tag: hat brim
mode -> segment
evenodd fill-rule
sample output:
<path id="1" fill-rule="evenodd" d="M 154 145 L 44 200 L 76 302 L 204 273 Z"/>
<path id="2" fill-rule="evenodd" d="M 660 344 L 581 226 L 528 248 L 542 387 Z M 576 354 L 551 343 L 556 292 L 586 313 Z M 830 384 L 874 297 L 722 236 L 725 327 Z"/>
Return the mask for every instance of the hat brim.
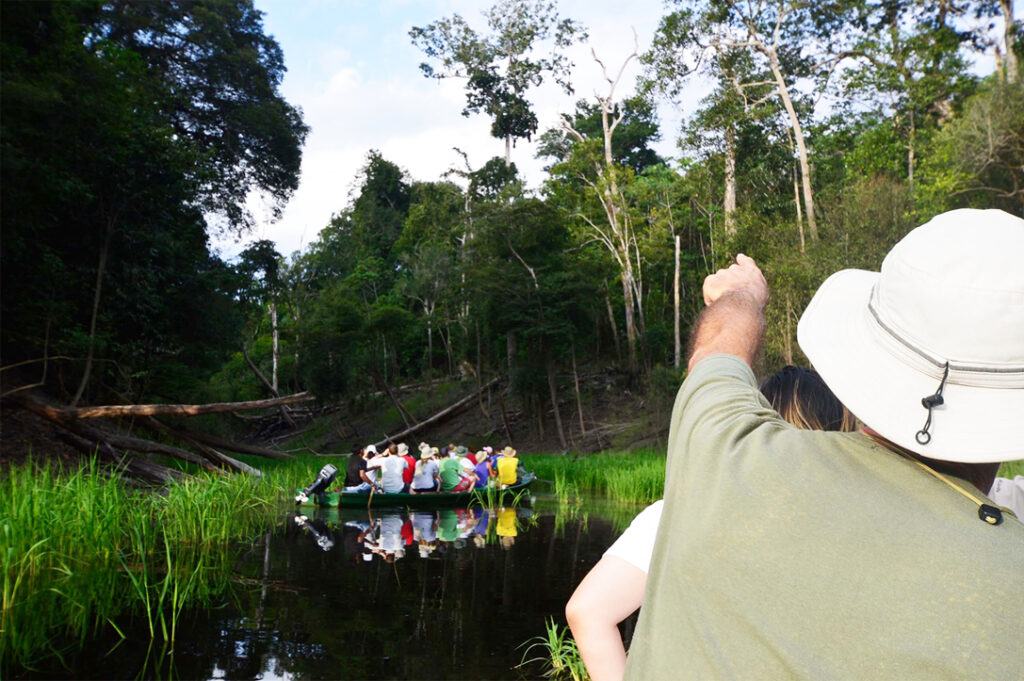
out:
<path id="1" fill-rule="evenodd" d="M 929 413 L 920 400 L 938 390 L 941 375 L 929 375 L 911 367 L 879 341 L 868 305 L 879 273 L 860 270 L 844 270 L 830 276 L 818 290 L 799 321 L 797 333 L 798 344 L 827 385 L 849 410 L 867 426 L 895 444 L 928 458 L 965 463 L 993 463 L 1024 458 L 1024 390 L 964 386 L 948 380 L 943 391 L 944 404 L 933 408 L 930 428 L 931 440 L 925 445 L 918 443 L 915 436 L 924 426 Z"/>

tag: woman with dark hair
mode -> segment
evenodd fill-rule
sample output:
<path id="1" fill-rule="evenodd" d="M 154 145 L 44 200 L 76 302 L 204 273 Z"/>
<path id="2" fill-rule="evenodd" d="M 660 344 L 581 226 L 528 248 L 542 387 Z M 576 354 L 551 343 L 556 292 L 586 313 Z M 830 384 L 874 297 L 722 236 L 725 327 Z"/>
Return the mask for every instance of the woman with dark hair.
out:
<path id="1" fill-rule="evenodd" d="M 817 373 L 810 369 L 788 365 L 764 379 L 759 385 L 760 390 L 775 411 L 786 421 L 799 428 L 807 430 L 826 430 L 850 432 L 856 429 L 855 419 L 852 414 L 835 396 Z"/>

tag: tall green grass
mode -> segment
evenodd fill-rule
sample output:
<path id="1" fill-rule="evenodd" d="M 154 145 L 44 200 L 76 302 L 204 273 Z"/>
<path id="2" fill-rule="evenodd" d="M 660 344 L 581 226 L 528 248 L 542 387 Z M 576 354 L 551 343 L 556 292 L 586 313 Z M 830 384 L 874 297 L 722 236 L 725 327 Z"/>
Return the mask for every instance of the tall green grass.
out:
<path id="1" fill-rule="evenodd" d="M 553 485 L 555 496 L 561 504 L 570 504 L 578 502 L 583 492 L 602 493 L 612 500 L 635 503 L 650 503 L 663 497 L 666 458 L 663 453 L 650 450 L 626 453 L 605 452 L 575 457 L 564 455 L 520 455 L 524 467 L 535 472 L 539 479 L 550 481 Z M 1017 475 L 1024 475 L 1024 461 L 1004 462 L 997 475 L 1012 478 Z"/>
<path id="2" fill-rule="evenodd" d="M 607 452 L 573 457 L 562 455 L 520 455 L 524 467 L 535 472 L 539 478 L 552 481 L 555 495 L 561 503 L 575 503 L 583 492 L 602 493 L 616 501 L 632 503 L 650 503 L 663 497 L 665 466 L 665 457 L 663 453 L 648 450 L 628 453 Z"/>
<path id="3" fill-rule="evenodd" d="M 72 471 L 34 463 L 6 469 L 0 479 L 0 566 L 2 573 L 0 609 L 0 675 L 13 665 L 28 668 L 48 655 L 60 656 L 64 647 L 82 643 L 100 627 L 113 626 L 114 618 L 124 613 L 142 618 L 153 640 L 174 642 L 179 616 L 189 604 L 202 604 L 221 595 L 230 584 L 234 542 L 253 540 L 280 508 L 280 502 L 296 480 L 309 480 L 309 465 L 280 467 L 280 474 L 254 478 L 243 476 L 205 476 L 166 486 L 157 492 L 130 489 L 93 462 Z"/>
<path id="4" fill-rule="evenodd" d="M 545 621 L 545 634 L 529 640 L 523 644 L 526 648 L 522 660 L 516 668 L 521 668 L 528 665 L 538 664 L 543 668 L 542 676 L 557 681 L 589 681 L 590 678 L 582 661 L 578 648 L 567 627 L 563 628 L 551 618 Z M 529 654 L 535 656 L 528 659 Z"/>

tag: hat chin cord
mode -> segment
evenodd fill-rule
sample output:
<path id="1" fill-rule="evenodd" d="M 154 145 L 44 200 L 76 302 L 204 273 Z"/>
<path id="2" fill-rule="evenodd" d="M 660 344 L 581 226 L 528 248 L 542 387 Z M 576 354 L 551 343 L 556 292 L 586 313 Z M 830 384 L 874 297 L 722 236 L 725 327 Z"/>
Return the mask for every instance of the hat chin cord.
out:
<path id="1" fill-rule="evenodd" d="M 928 415 L 925 423 L 922 429 L 915 434 L 915 438 L 918 443 L 923 446 L 928 444 L 931 439 L 931 435 L 928 431 L 931 425 L 932 417 L 932 409 L 943 404 L 944 400 L 942 393 L 949 374 L 949 362 L 947 361 L 944 366 L 944 372 L 936 393 L 924 397 L 921 401 L 922 405 L 927 409 Z"/>
<path id="2" fill-rule="evenodd" d="M 977 496 L 916 458 L 913 454 L 899 446 L 871 433 L 866 434 L 877 444 L 905 458 L 965 497 L 969 499 L 978 506 L 978 518 L 991 525 L 1000 525 L 1003 521 L 1003 513 L 1001 509 L 985 502 Z"/>

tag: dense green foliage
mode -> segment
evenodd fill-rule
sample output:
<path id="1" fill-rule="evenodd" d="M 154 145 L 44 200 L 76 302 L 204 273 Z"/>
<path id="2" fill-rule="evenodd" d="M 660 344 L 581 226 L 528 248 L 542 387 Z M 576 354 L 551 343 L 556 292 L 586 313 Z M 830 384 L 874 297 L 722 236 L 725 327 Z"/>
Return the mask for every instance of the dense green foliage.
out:
<path id="1" fill-rule="evenodd" d="M 995 49 L 996 2 L 941 3 L 868 1 L 757 4 L 680 0 L 671 2 L 643 60 L 646 70 L 636 96 L 566 102 L 565 126 L 545 132 L 538 153 L 551 163 L 542 187 L 528 191 L 510 160 L 498 158 L 436 178 L 416 179 L 371 149 L 351 195 L 306 250 L 283 257 L 270 242 L 256 242 L 231 265 L 210 256 L 206 235 L 218 223 L 242 231 L 251 223 L 242 201 L 249 190 L 263 191 L 279 206 L 295 188 L 304 127 L 297 110 L 278 96 L 283 58 L 249 1 L 2 2 L 3 362 L 51 358 L 47 386 L 71 401 L 250 399 L 269 393 L 248 367 L 244 352 L 280 391 L 310 389 L 325 401 L 446 375 L 477 382 L 501 374 L 513 388 L 511 410 L 566 448 L 589 429 L 589 400 L 606 375 L 617 375 L 633 396 L 656 396 L 679 376 L 682 345 L 701 306 L 701 280 L 742 250 L 761 262 L 772 289 L 764 369 L 805 361 L 795 343 L 796 321 L 819 282 L 841 267 L 877 268 L 885 252 L 907 231 L 938 212 L 965 205 L 1024 213 L 1024 85 L 1005 68 L 980 76 L 972 62 Z M 466 76 L 467 112 L 488 114 L 507 140 L 533 133 L 530 89 L 547 77 L 569 87 L 565 47 L 585 34 L 550 3 L 503 1 L 491 8 L 484 31 L 455 16 L 412 31 L 434 77 Z M 663 130 L 654 115 L 656 96 L 682 96 L 698 72 L 714 86 L 681 130 Z M 659 159 L 650 146 L 664 135 L 678 139 L 680 159 Z M 999 54 L 1021 54 L 1020 26 L 1014 26 Z M 763 43 L 737 40 L 742 26 L 754 27 Z M 19 384 L 43 376 L 38 361 Z"/>
<path id="2" fill-rule="evenodd" d="M 261 18 L 249 0 L 160 2 L 77 0 L 73 2 L 4 2 L 0 8 L 3 94 L 0 139 L 2 146 L 2 285 L 4 363 L 62 356 L 51 388 L 79 398 L 122 401 L 147 397 L 178 399 L 190 396 L 225 359 L 225 350 L 239 346 L 243 311 L 236 303 L 236 290 L 245 283 L 230 267 L 209 253 L 208 229 L 246 230 L 254 223 L 244 204 L 250 191 L 262 192 L 278 210 L 297 187 L 301 145 L 307 132 L 298 111 L 276 93 L 284 68 L 280 47 L 262 32 Z M 32 376 L 46 375 L 36 364 Z"/>

